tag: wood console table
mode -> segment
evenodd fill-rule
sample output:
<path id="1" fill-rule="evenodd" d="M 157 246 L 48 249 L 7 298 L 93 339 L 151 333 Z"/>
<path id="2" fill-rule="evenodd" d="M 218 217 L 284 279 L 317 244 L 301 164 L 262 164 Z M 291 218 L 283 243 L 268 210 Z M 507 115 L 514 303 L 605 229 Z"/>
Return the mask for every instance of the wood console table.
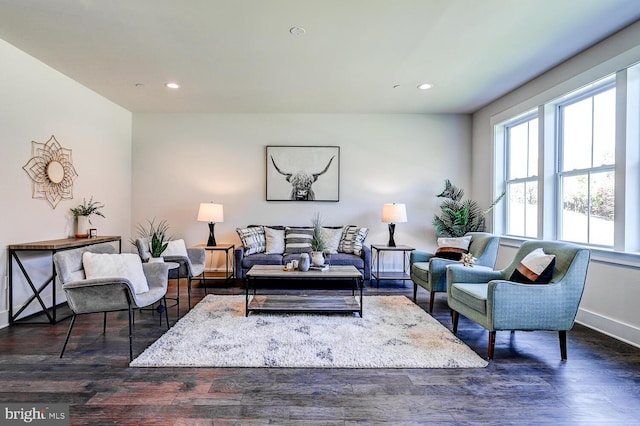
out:
<path id="1" fill-rule="evenodd" d="M 34 252 L 38 251 L 49 252 L 52 259 L 54 254 L 59 251 L 72 249 L 107 242 L 118 242 L 118 249 L 121 253 L 121 236 L 102 236 L 91 238 L 70 238 L 10 245 L 7 247 L 9 254 L 8 258 L 9 294 L 9 324 L 17 324 L 19 315 L 35 300 L 37 300 L 42 309 L 42 313 L 46 315 L 50 324 L 54 324 L 59 320 L 56 316 L 56 312 L 58 303 L 56 297 L 56 275 L 55 266 L 52 261 L 52 271 L 51 275 L 45 282 L 38 286 L 35 285 L 19 256 L 20 252 Z M 33 294 L 27 299 L 19 310 L 14 313 L 13 287 L 13 267 L 14 263 L 18 266 L 23 276 L 26 280 Z M 40 294 L 49 286 L 51 286 L 52 292 L 52 306 L 48 309 Z M 39 322 L 28 322 L 32 324 Z"/>

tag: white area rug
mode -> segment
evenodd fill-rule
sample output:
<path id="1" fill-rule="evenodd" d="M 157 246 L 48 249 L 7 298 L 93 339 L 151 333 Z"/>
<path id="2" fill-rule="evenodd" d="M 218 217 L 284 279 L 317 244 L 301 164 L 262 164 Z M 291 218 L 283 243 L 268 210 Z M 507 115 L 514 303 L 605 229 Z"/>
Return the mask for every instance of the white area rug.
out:
<path id="1" fill-rule="evenodd" d="M 313 368 L 464 368 L 485 367 L 487 363 L 436 320 L 404 296 L 365 296 L 363 303 L 364 317 L 345 315 L 275 314 L 253 313 L 245 317 L 245 296 L 220 296 L 209 295 L 131 363 L 131 367 L 290 367 Z"/>

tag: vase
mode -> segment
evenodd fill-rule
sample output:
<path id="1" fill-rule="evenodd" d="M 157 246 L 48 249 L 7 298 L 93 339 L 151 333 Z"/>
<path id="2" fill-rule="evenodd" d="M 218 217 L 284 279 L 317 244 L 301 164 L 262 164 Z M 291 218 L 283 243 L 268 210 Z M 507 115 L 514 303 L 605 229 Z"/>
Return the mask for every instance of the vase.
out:
<path id="1" fill-rule="evenodd" d="M 308 271 L 310 267 L 310 258 L 308 254 L 303 252 L 300 256 L 298 263 L 298 270 L 304 272 Z"/>
<path id="2" fill-rule="evenodd" d="M 316 251 L 312 252 L 312 264 L 315 266 L 324 266 L 325 262 L 324 255 L 323 257 L 323 252 L 319 251 Z"/>
<path id="3" fill-rule="evenodd" d="M 160 263 L 164 262 L 164 261 L 163 257 L 150 257 L 148 261 L 148 263 Z"/>
<path id="4" fill-rule="evenodd" d="M 89 217 L 87 216 L 77 216 L 75 237 L 78 238 L 88 238 L 89 234 L 89 230 L 90 226 L 89 221 Z"/>

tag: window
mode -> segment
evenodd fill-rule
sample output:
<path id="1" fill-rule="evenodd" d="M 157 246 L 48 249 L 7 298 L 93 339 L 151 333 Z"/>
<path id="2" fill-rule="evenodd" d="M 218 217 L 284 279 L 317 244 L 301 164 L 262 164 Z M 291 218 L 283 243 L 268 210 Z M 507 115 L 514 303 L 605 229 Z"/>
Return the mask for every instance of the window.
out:
<path id="1" fill-rule="evenodd" d="M 505 150 L 507 158 L 506 167 L 506 197 L 507 221 L 506 232 L 510 235 L 528 237 L 537 237 L 537 222 L 538 186 L 537 182 L 538 168 L 538 117 L 530 115 L 522 119 L 509 123 L 505 127 Z"/>
<path id="2" fill-rule="evenodd" d="M 562 240 L 605 246 L 614 246 L 615 166 L 615 145 L 616 97 L 615 88 L 611 83 L 575 98 L 567 100 L 558 105 L 558 144 L 559 148 L 558 165 L 559 211 L 558 238 Z"/>

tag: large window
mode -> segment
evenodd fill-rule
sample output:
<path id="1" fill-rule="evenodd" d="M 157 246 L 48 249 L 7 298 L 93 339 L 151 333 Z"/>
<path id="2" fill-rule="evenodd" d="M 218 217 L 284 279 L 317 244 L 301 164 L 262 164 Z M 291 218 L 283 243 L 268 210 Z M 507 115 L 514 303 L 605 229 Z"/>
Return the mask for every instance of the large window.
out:
<path id="1" fill-rule="evenodd" d="M 522 119 L 509 123 L 505 127 L 505 140 L 507 161 L 506 166 L 507 234 L 516 236 L 537 237 L 537 222 L 538 186 L 537 182 L 538 168 L 538 117 L 530 115 Z"/>
<path id="2" fill-rule="evenodd" d="M 559 148 L 558 165 L 559 209 L 558 238 L 562 240 L 605 246 L 614 246 L 615 166 L 615 137 L 616 106 L 615 87 L 610 84 L 568 100 L 558 105 L 558 144 Z"/>

